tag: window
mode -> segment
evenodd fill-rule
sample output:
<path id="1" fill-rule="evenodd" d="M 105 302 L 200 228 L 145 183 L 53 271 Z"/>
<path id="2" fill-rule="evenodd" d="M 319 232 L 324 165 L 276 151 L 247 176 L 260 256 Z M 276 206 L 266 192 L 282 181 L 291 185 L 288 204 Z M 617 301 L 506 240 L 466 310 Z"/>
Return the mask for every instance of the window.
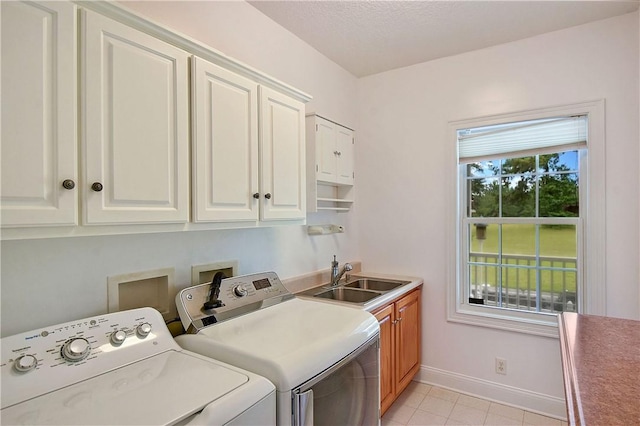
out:
<path id="1" fill-rule="evenodd" d="M 593 279 L 592 272 L 604 280 L 604 259 L 598 248 L 590 244 L 604 239 L 604 208 L 594 202 L 594 195 L 604 197 L 604 161 L 596 158 L 604 148 L 603 125 L 603 101 L 558 108 L 451 123 L 455 141 L 455 184 L 452 189 L 456 195 L 455 218 L 452 235 L 455 242 L 455 260 L 450 267 L 453 280 L 449 295 L 448 320 L 519 330 L 544 335 L 555 335 L 556 313 L 564 311 L 592 313 L 603 312 L 604 286 Z"/>

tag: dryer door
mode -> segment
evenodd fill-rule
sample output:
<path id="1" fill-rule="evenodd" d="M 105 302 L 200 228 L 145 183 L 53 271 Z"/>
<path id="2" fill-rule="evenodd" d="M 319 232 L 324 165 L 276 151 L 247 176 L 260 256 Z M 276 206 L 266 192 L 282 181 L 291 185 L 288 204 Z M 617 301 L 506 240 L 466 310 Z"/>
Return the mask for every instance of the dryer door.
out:
<path id="1" fill-rule="evenodd" d="M 293 424 L 297 426 L 308 426 L 366 425 L 379 424 L 379 336 L 377 335 L 344 359 L 304 384 L 292 391 L 293 405 Z"/>

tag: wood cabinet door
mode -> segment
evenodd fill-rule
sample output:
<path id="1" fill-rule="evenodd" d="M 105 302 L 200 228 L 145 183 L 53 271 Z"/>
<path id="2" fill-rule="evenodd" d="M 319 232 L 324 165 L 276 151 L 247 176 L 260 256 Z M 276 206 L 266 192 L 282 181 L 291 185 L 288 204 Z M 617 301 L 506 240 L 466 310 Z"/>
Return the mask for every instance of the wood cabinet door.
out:
<path id="1" fill-rule="evenodd" d="M 347 185 L 352 185 L 354 182 L 354 132 L 351 130 L 337 125 L 336 134 L 336 148 L 337 156 L 336 179 L 337 183 Z"/>
<path id="2" fill-rule="evenodd" d="M 82 42 L 83 132 L 85 175 L 83 193 L 86 205 L 84 216 L 86 224 L 188 222 L 189 218 L 189 199 L 188 54 L 181 50 L 135 29 L 89 11 L 83 11 L 81 26 Z"/>
<path id="3" fill-rule="evenodd" d="M 261 86 L 259 90 L 260 104 L 260 183 L 260 220 L 269 220 L 304 219 L 306 215 L 305 146 L 305 107 L 303 103 L 273 90 Z"/>
<path id="4" fill-rule="evenodd" d="M 1 222 L 3 227 L 38 225 L 77 225 L 77 188 L 76 97 L 77 92 L 76 51 L 76 6 L 67 2 L 32 2 L 2 1 L 1 6 L 1 153 L 1 187 L 0 192 Z M 69 187 L 73 183 L 74 188 L 66 189 L 61 185 L 66 179 Z"/>
<path id="5" fill-rule="evenodd" d="M 381 417 L 391 405 L 395 399 L 395 376 L 394 372 L 395 356 L 395 343 L 394 328 L 395 314 L 394 305 L 392 304 L 374 314 L 380 325 L 380 407 Z"/>
<path id="6" fill-rule="evenodd" d="M 420 364 L 420 342 L 421 334 L 420 319 L 421 315 L 420 310 L 421 289 L 412 292 L 395 303 L 396 311 L 396 346 L 397 350 L 396 355 L 396 392 L 399 393 L 409 384 L 419 368 Z"/>
<path id="7" fill-rule="evenodd" d="M 197 57 L 193 57 L 192 66 L 193 130 L 193 218 L 195 222 L 258 220 L 258 211 L 259 201 L 253 195 L 259 192 L 258 179 L 258 84 L 234 73 Z"/>

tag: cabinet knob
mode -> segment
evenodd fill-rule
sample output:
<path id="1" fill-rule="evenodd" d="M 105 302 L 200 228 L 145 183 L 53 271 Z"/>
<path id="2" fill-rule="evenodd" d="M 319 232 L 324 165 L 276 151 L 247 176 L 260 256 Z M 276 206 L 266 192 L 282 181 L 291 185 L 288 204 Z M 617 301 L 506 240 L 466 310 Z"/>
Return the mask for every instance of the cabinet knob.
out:
<path id="1" fill-rule="evenodd" d="M 99 192 L 103 190 L 103 185 L 99 182 L 95 182 L 91 185 L 91 189 L 96 192 Z"/>
<path id="2" fill-rule="evenodd" d="M 269 193 L 267 193 L 263 196 L 267 199 L 271 199 L 272 195 Z"/>
<path id="3" fill-rule="evenodd" d="M 253 196 L 254 199 L 259 199 L 260 197 L 259 193 L 254 193 Z"/>
<path id="4" fill-rule="evenodd" d="M 70 179 L 67 179 L 62 182 L 63 189 L 64 188 L 68 190 L 72 190 L 75 186 L 75 182 L 74 181 Z"/>

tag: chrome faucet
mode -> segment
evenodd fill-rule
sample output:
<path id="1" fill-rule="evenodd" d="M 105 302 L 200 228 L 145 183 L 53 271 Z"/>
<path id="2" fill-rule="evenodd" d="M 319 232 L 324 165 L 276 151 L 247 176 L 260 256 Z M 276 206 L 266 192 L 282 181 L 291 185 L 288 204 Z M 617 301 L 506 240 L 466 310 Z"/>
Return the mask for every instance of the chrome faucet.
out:
<path id="1" fill-rule="evenodd" d="M 342 276 L 347 272 L 353 269 L 352 265 L 349 263 L 345 263 L 341 271 L 339 269 L 339 264 L 336 259 L 336 255 L 334 255 L 334 258 L 331 264 L 331 287 L 337 286 Z"/>

